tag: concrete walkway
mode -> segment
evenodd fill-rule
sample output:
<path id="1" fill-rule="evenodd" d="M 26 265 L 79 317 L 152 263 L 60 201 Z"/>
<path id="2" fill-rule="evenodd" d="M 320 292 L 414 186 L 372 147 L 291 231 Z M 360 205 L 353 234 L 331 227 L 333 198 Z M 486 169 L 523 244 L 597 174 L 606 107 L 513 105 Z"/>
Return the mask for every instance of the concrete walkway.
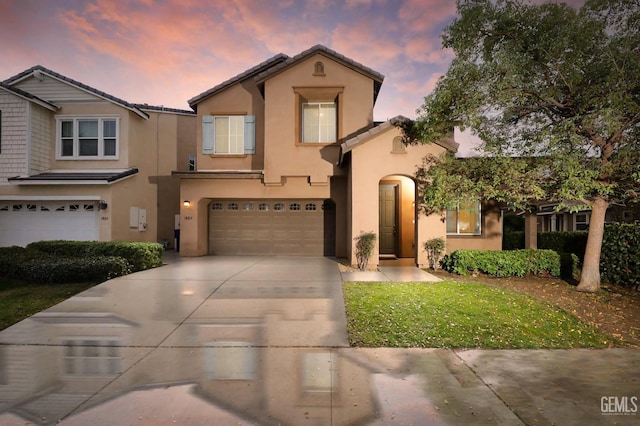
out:
<path id="1" fill-rule="evenodd" d="M 349 348 L 341 286 L 344 277 L 333 260 L 325 258 L 263 257 L 208 257 L 184 259 L 170 256 L 168 265 L 106 282 L 0 332 L 0 425 L 48 424 L 77 425 L 237 424 L 344 425 L 352 424 L 445 425 L 639 424 L 640 352 L 626 349 L 541 351 L 537 350 L 503 351 L 431 349 Z M 405 270 L 382 271 L 386 281 L 403 279 L 424 281 L 424 276 L 408 276 Z"/>
<path id="2" fill-rule="evenodd" d="M 380 266 L 377 271 L 365 271 L 341 272 L 343 282 L 344 281 L 386 282 L 435 282 L 442 281 L 437 277 L 419 268 L 408 266 Z"/>

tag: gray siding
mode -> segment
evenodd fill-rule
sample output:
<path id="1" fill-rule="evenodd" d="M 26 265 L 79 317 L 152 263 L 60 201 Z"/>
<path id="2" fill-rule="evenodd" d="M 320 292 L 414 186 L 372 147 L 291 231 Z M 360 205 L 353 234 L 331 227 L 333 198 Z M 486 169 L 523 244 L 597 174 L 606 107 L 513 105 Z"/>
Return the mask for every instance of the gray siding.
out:
<path id="1" fill-rule="evenodd" d="M 0 91 L 0 109 L 2 112 L 2 145 L 0 155 L 0 185 L 7 184 L 7 178 L 19 175 L 25 174 L 27 170 L 26 160 L 27 161 L 26 149 L 28 124 L 27 120 L 28 114 L 28 101 L 22 99 L 7 92 Z"/>
<path id="2" fill-rule="evenodd" d="M 35 174 L 49 170 L 53 151 L 55 146 L 54 128 L 54 122 L 52 113 L 46 109 L 32 103 L 31 124 L 30 174 Z"/>
<path id="3" fill-rule="evenodd" d="M 15 86 L 40 98 L 53 103 L 59 102 L 78 101 L 97 101 L 101 99 L 96 96 L 71 86 L 71 85 L 43 75 L 42 81 L 33 77 L 28 78 L 15 85 Z"/>

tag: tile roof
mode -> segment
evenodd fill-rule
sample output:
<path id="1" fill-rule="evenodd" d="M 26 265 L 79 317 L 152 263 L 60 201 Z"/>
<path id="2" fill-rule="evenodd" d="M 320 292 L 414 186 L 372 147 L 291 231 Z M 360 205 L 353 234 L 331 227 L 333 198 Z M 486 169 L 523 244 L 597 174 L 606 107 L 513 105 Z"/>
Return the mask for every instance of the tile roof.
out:
<path id="1" fill-rule="evenodd" d="M 186 110 L 173 108 L 162 106 L 157 106 L 146 104 L 134 104 L 132 105 L 141 110 L 161 112 L 165 112 L 190 115 L 195 115 L 194 110 Z"/>
<path id="2" fill-rule="evenodd" d="M 345 155 L 359 145 L 368 141 L 373 137 L 392 127 L 401 127 L 412 122 L 412 120 L 401 115 L 399 115 L 353 136 L 344 141 L 341 145 L 340 163 L 342 163 Z M 435 142 L 437 144 L 455 153 L 460 145 L 450 138 L 446 138 L 443 140 Z"/>
<path id="3" fill-rule="evenodd" d="M 87 85 L 39 65 L 37 65 L 7 79 L 3 83 L 6 85 L 13 85 L 33 75 L 37 71 L 45 74 L 49 76 L 72 85 L 80 89 L 102 98 L 120 105 L 132 111 L 143 118 L 147 119 L 150 117 L 134 105 L 128 102 Z"/>
<path id="4" fill-rule="evenodd" d="M 290 57 L 282 53 L 280 53 L 237 75 L 190 99 L 188 102 L 191 107 L 195 110 L 198 103 L 206 98 L 227 88 L 233 84 L 254 76 L 259 74 L 275 65 L 284 61 Z"/>
<path id="5" fill-rule="evenodd" d="M 16 87 L 12 87 L 0 81 L 0 88 L 1 88 L 16 95 L 29 101 L 34 102 L 44 107 L 53 111 L 56 111 L 60 109 L 58 106 L 50 102 L 44 100 L 30 93 L 20 89 Z"/>
<path id="6" fill-rule="evenodd" d="M 318 44 L 304 51 L 293 57 L 288 58 L 283 62 L 264 71 L 257 75 L 256 80 L 258 84 L 264 81 L 294 64 L 314 54 L 319 53 L 323 54 L 363 74 L 368 77 L 372 78 L 375 82 L 374 102 L 377 97 L 381 85 L 384 79 L 384 75 L 331 49 L 323 45 Z"/>
<path id="7" fill-rule="evenodd" d="M 137 174 L 139 170 L 136 168 L 129 168 L 131 169 L 112 171 L 85 171 L 45 172 L 29 176 L 19 176 L 8 178 L 8 181 L 14 183 L 32 183 L 45 184 L 55 182 L 68 182 L 68 184 L 74 184 L 80 181 L 89 182 L 97 184 L 101 183 L 106 184 L 113 183 L 121 179 Z"/>

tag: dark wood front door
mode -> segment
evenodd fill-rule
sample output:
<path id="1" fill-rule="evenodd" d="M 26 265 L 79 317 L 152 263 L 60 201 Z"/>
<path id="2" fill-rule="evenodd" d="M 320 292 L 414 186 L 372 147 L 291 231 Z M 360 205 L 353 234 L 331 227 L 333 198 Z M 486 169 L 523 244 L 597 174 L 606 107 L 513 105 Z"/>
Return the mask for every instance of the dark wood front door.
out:
<path id="1" fill-rule="evenodd" d="M 379 244 L 380 250 L 380 254 L 384 254 L 397 255 L 397 216 L 398 185 L 386 185 L 379 185 L 379 236 L 380 240 Z"/>

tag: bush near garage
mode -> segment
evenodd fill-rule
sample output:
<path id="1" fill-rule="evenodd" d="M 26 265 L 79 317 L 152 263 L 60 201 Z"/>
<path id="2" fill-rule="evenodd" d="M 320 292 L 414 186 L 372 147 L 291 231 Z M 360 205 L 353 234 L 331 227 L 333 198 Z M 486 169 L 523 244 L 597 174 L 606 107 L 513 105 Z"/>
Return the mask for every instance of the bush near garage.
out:
<path id="1" fill-rule="evenodd" d="M 74 283 L 83 282 L 97 282 L 127 274 L 131 272 L 130 266 L 124 258 L 111 256 L 68 257 L 48 254 L 33 248 L 13 247 L 0 248 L 0 276 L 11 279 L 15 279 L 36 284 Z"/>
<path id="2" fill-rule="evenodd" d="M 522 277 L 528 275 L 549 275 L 558 277 L 575 278 L 578 270 L 578 258 L 573 254 L 560 254 L 552 250 L 534 250 L 530 249 L 524 250 L 498 251 L 470 250 L 462 249 L 446 255 L 442 261 L 442 266 L 445 271 L 464 275 L 481 273 L 497 277 L 504 277 L 513 276 Z"/>
<path id="3" fill-rule="evenodd" d="M 130 242 L 114 241 L 110 242 L 75 241 L 54 240 L 56 241 L 40 241 L 29 244 L 26 248 L 35 249 L 52 255 L 68 257 L 79 257 L 110 256 L 119 257 L 125 259 L 129 265 L 131 272 L 135 272 L 152 268 L 162 265 L 162 257 L 164 249 L 162 245 L 158 243 Z"/>

